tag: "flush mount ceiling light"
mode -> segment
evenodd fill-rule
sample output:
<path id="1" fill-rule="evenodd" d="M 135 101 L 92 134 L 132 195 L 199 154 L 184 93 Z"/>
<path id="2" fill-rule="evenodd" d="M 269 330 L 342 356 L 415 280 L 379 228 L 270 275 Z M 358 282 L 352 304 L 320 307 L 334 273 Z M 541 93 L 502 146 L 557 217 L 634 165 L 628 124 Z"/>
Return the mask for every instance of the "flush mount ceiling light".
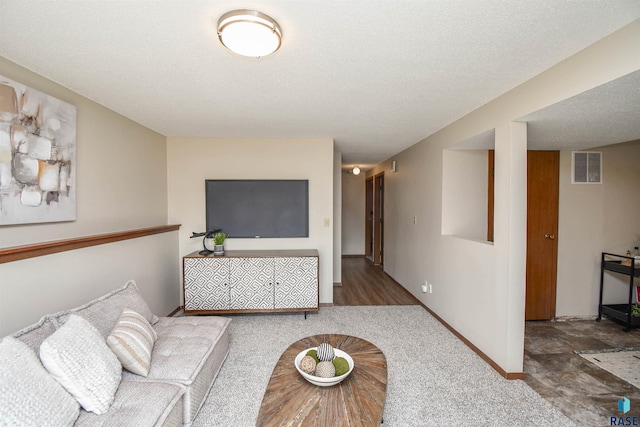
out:
<path id="1" fill-rule="evenodd" d="M 358 175 L 360 172 L 360 168 L 357 166 L 352 169 L 352 173 L 355 175 Z"/>
<path id="2" fill-rule="evenodd" d="M 252 10 L 234 10 L 223 15 L 219 18 L 217 31 L 219 39 L 224 46 L 230 50 L 240 55 L 259 58 L 273 53 L 279 49 L 282 35 L 281 30 L 277 22 L 270 17 L 260 12 Z"/>

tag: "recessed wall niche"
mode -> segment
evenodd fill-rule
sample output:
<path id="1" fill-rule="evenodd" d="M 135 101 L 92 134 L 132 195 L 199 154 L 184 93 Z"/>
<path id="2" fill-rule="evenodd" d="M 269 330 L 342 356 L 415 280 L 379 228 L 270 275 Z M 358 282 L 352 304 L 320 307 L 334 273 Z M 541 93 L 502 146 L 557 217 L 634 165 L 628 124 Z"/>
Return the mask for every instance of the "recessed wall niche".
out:
<path id="1" fill-rule="evenodd" d="M 493 150 L 495 145 L 495 129 L 491 129 L 443 150 L 442 209 L 442 235 L 449 235 L 476 241 L 487 241 L 488 230 L 489 190 L 489 150 Z"/>

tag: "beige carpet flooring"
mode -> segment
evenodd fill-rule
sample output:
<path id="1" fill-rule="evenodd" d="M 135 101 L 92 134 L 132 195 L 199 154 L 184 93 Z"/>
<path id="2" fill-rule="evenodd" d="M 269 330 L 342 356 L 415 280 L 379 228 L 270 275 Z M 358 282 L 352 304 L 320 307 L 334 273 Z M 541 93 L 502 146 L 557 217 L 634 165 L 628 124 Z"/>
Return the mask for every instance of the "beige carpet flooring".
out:
<path id="1" fill-rule="evenodd" d="M 207 399 L 193 425 L 195 427 L 207 426 L 244 427 L 254 426 L 265 389 L 274 366 L 283 351 L 292 343 L 306 336 L 324 333 L 337 333 L 357 336 L 371 342 L 382 350 L 387 358 L 388 372 L 387 398 L 383 415 L 385 427 L 432 426 L 571 426 L 575 424 L 521 380 L 506 380 L 443 326 L 420 306 L 361 306 L 323 308 L 317 313 L 310 314 L 306 320 L 302 314 L 234 315 L 230 327 L 231 338 L 230 353 L 220 372 Z"/>

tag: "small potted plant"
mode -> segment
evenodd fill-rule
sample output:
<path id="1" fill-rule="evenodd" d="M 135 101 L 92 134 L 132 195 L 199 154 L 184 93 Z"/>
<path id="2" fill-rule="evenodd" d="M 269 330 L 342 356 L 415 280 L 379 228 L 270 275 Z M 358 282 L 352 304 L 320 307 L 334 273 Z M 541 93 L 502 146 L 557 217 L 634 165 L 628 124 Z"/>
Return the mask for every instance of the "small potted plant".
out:
<path id="1" fill-rule="evenodd" d="M 226 240 L 227 236 L 226 234 L 221 232 L 217 232 L 213 237 L 214 243 L 214 255 L 224 255 L 224 241 Z"/>
<path id="2" fill-rule="evenodd" d="M 631 306 L 631 313 L 632 317 L 640 317 L 640 303 L 636 303 Z"/>

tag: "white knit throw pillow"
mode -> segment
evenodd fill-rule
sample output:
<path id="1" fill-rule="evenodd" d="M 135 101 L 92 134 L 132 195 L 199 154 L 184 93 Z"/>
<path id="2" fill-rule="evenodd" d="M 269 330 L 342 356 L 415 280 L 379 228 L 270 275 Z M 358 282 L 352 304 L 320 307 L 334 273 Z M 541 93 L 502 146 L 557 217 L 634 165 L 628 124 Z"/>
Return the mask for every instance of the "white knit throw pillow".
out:
<path id="1" fill-rule="evenodd" d="M 143 315 L 132 310 L 125 308 L 122 313 L 112 332 L 107 338 L 107 344 L 120 361 L 123 367 L 131 372 L 142 376 L 147 377 L 150 367 L 152 350 L 158 335 Z"/>
<path id="2" fill-rule="evenodd" d="M 35 352 L 24 343 L 10 336 L 2 339 L 0 343 L 0 425 L 23 426 L 72 426 L 79 415 L 79 406 L 77 401 L 56 381 L 52 378 L 41 364 Z"/>
<path id="3" fill-rule="evenodd" d="M 121 380 L 121 373 L 122 367 L 117 358 L 109 348 L 100 334 L 90 323 L 78 315 L 73 314 L 68 319 L 66 323 L 44 341 L 40 347 L 40 359 L 47 370 L 67 391 L 72 394 L 85 410 L 99 414 L 105 413 L 113 402 L 115 394 Z"/>

